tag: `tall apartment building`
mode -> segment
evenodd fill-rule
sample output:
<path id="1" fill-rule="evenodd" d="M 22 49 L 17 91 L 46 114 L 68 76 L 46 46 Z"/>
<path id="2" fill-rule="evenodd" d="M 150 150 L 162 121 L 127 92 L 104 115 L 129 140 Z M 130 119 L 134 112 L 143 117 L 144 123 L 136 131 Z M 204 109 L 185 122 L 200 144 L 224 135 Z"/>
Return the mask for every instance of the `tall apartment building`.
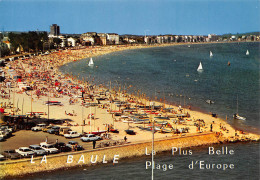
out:
<path id="1" fill-rule="evenodd" d="M 56 24 L 52 24 L 50 27 L 50 35 L 55 36 L 59 36 L 60 34 L 60 27 Z"/>

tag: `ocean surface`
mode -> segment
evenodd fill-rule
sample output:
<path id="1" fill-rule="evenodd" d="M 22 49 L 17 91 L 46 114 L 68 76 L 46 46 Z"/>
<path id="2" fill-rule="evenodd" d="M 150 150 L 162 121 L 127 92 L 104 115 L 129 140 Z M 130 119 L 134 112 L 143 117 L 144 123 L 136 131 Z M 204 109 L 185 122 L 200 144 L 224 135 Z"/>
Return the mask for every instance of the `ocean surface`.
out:
<path id="1" fill-rule="evenodd" d="M 97 57 L 93 57 L 94 63 L 94 67 L 89 67 L 87 59 L 65 65 L 60 68 L 62 72 L 73 75 L 93 83 L 106 85 L 108 87 L 125 89 L 130 93 L 138 94 L 143 94 L 150 99 L 163 101 L 165 99 L 166 103 L 185 106 L 189 105 L 194 109 L 207 113 L 212 112 L 225 119 L 232 125 L 238 128 L 253 132 L 259 132 L 260 128 L 259 117 L 259 68 L 260 56 L 259 52 L 260 43 L 256 42 L 252 43 L 238 43 L 204 44 L 173 46 L 131 50 L 116 52 L 110 54 Z M 190 156 L 173 156 L 169 153 L 163 153 L 156 156 L 155 162 L 162 164 L 173 164 L 174 169 L 165 171 L 155 169 L 155 179 L 259 179 L 259 143 L 251 143 L 243 144 L 239 143 L 223 145 L 235 151 L 235 155 L 208 155 L 207 147 L 194 148 L 194 153 Z M 110 164 L 91 167 L 79 168 L 66 171 L 51 173 L 46 173 L 45 177 L 51 179 L 75 179 L 151 179 L 151 169 L 145 170 L 145 163 L 152 158 L 148 157 L 121 161 L 117 165 Z M 215 169 L 204 170 L 199 168 L 189 169 L 189 165 L 192 161 L 203 161 L 210 164 L 234 164 L 234 169 L 229 169 L 225 170 Z M 232 116 L 237 112 L 241 116 L 246 117 L 246 121 L 240 120 L 234 120 Z M 196 71 L 201 61 L 203 68 L 202 72 Z M 216 103 L 210 105 L 205 102 L 209 99 Z M 209 56 L 210 50 L 213 54 L 213 58 Z M 250 55 L 245 55 L 248 49 Z M 220 149 L 222 145 L 215 146 Z"/>

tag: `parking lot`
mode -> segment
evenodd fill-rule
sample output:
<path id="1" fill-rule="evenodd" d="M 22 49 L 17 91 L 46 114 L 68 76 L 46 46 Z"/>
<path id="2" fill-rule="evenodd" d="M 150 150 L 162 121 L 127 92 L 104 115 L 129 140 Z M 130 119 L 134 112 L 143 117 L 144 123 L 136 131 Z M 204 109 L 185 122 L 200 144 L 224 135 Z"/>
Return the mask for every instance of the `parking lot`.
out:
<path id="1" fill-rule="evenodd" d="M 34 132 L 30 130 L 19 130 L 21 131 L 14 132 L 12 137 L 7 138 L 5 141 L 1 142 L 0 143 L 0 152 L 3 152 L 4 150 L 11 149 L 17 149 L 20 147 L 27 147 L 30 145 L 36 144 L 40 144 L 42 142 L 46 141 L 46 137 L 48 139 L 48 143 L 55 143 L 57 139 L 59 142 L 63 142 L 66 143 L 72 140 L 77 142 L 87 150 L 89 149 L 89 150 L 93 149 L 93 145 L 92 142 L 83 142 L 79 139 L 81 138 L 66 139 L 65 137 L 47 133 L 45 132 L 40 131 L 38 132 Z M 97 141 L 96 146 L 97 147 L 98 146 L 100 142 L 104 142 L 108 140 L 103 140 L 101 141 Z"/>

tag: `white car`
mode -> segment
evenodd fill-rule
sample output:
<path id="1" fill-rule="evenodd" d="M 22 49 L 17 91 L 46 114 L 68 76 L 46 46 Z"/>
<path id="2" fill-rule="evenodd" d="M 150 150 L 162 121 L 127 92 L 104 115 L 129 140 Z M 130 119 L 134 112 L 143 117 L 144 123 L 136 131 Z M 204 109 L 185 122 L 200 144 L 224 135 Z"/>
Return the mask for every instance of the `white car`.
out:
<path id="1" fill-rule="evenodd" d="M 31 128 L 32 131 L 42 131 L 42 128 L 43 130 L 46 126 L 46 124 L 37 124 L 36 126 Z"/>
<path id="2" fill-rule="evenodd" d="M 48 153 L 38 145 L 30 145 L 29 148 L 34 152 L 36 152 L 34 153 L 38 156 L 39 155 L 45 155 Z"/>
<path id="3" fill-rule="evenodd" d="M 82 135 L 75 131 L 70 131 L 66 134 L 64 134 L 64 137 L 67 138 L 76 138 L 81 136 Z"/>
<path id="4" fill-rule="evenodd" d="M 45 142 L 41 143 L 40 144 L 41 148 L 45 150 L 48 154 L 52 154 L 59 153 L 59 150 L 56 148 L 55 148 L 53 144 L 49 144 Z"/>
<path id="5" fill-rule="evenodd" d="M 7 137 L 6 133 L 4 131 L 0 131 L 0 137 L 4 139 Z"/>
<path id="6" fill-rule="evenodd" d="M 35 155 L 35 151 L 34 153 L 30 148 L 26 147 L 21 147 L 18 149 L 16 149 L 14 150 L 22 156 L 25 157 L 29 157 L 33 155 Z"/>
<path id="7" fill-rule="evenodd" d="M 5 160 L 5 155 L 4 157 L 1 153 L 0 155 L 0 160 L 2 160 L 0 161 Z"/>
<path id="8" fill-rule="evenodd" d="M 85 135 L 79 139 L 83 141 L 81 142 L 87 142 L 101 140 L 101 137 L 97 136 L 96 136 L 93 134 L 87 134 Z"/>

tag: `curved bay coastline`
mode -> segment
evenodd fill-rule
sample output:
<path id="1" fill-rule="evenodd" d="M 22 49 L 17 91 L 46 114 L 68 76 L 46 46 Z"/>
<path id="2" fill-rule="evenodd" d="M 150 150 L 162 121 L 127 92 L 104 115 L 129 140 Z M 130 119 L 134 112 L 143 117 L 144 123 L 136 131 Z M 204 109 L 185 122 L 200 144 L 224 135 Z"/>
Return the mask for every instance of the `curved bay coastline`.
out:
<path id="1" fill-rule="evenodd" d="M 115 56 L 119 56 L 124 54 L 123 50 L 124 51 L 130 50 L 133 51 L 140 49 L 146 49 L 153 48 L 153 49 L 166 47 L 177 46 L 186 46 L 190 47 L 190 45 L 200 45 L 223 44 L 233 44 L 235 45 L 241 43 L 241 44 L 246 43 L 252 43 L 256 44 L 260 42 L 240 42 L 235 41 L 233 42 L 225 42 L 191 43 L 184 43 L 170 44 L 148 45 L 141 45 L 132 47 L 128 47 L 111 51 L 112 52 L 99 53 L 96 55 L 91 56 L 91 55 L 79 60 L 86 64 L 86 59 L 91 57 L 102 56 L 102 58 L 98 60 L 101 61 L 106 61 L 106 59 L 108 59 L 113 58 L 114 54 L 108 58 L 106 58 L 107 56 L 105 55 L 110 54 L 116 52 L 122 52 L 122 53 Z M 229 116 L 221 114 L 219 117 L 225 122 L 226 122 L 231 125 L 234 129 L 246 131 L 247 132 L 259 134 L 260 128 L 260 123 L 253 124 L 243 123 L 248 121 L 239 121 L 243 124 L 238 124 L 235 119 L 232 121 L 233 117 L 231 117 L 231 113 Z M 162 92 L 161 93 L 160 101 L 159 102 L 159 97 L 154 97 L 157 95 L 151 95 L 151 92 L 149 98 L 147 95 L 145 100 L 143 99 L 142 101 L 148 101 L 147 99 L 150 99 L 150 101 L 153 101 L 159 104 L 163 105 L 163 99 L 162 94 L 164 94 L 164 99 L 164 104 L 171 106 L 172 104 L 174 108 L 175 108 L 182 104 L 183 102 L 178 102 L 180 101 L 179 99 L 171 101 L 167 101 L 165 97 L 168 93 Z M 188 105 L 188 96 L 186 100 L 186 110 L 188 106 L 192 109 L 192 110 L 200 112 L 204 114 L 208 114 L 210 110 L 210 112 L 214 112 L 214 110 L 205 109 L 205 106 L 200 106 L 192 104 L 192 103 Z M 98 85 L 107 84 L 105 88 L 109 87 L 109 82 L 103 82 L 98 80 L 94 80 L 94 75 L 90 76 L 92 79 L 93 77 L 92 83 L 94 83 Z M 60 67 L 70 66 L 74 66 L 74 62 L 69 62 L 59 67 L 60 72 L 64 74 L 66 74 L 66 68 L 62 68 L 62 71 Z M 145 95 L 147 93 L 142 91 L 142 89 L 139 90 L 137 89 L 141 87 L 133 87 L 135 88 L 135 93 L 132 92 L 127 92 L 132 95 L 130 96 L 134 96 L 137 98 L 141 98 L 135 96 L 136 91 L 137 90 L 142 93 Z M 84 74 L 82 79 L 81 72 L 76 75 L 75 74 L 77 73 L 72 73 L 70 72 L 72 76 L 79 79 L 84 81 Z M 112 81 L 117 81 L 117 86 L 119 82 L 119 80 L 113 80 L 112 78 Z M 237 103 L 237 97 L 236 95 L 235 103 Z M 227 122 L 227 119 L 225 120 L 226 117 L 230 120 Z M 182 94 L 182 101 L 183 101 L 184 94 L 183 96 Z M 123 84 L 122 81 L 120 87 L 123 85 Z M 160 94 L 159 90 L 157 94 L 158 95 Z M 76 70 L 72 68 L 72 70 L 74 70 L 75 71 Z M 89 74 L 91 73 L 93 72 L 89 72 Z M 110 84 L 111 86 L 111 82 L 110 80 Z M 185 102 L 185 98 L 184 100 L 184 104 Z M 204 104 L 206 104 L 205 102 L 204 100 Z M 184 93 L 185 95 L 185 92 L 181 92 Z M 232 113 L 235 112 L 234 110 Z M 118 77 L 113 77 L 116 78 Z M 115 84 L 114 87 L 115 89 Z M 118 89 L 119 85 L 117 88 Z"/>
<path id="2" fill-rule="evenodd" d="M 100 55 L 102 55 L 117 51 L 121 51 L 130 49 L 145 48 L 158 47 L 162 47 L 160 46 L 132 46 L 128 47 L 120 47 L 114 48 L 112 51 L 111 49 L 109 50 L 92 52 L 92 54 L 90 54 L 84 57 L 78 58 L 77 60 L 92 57 Z M 226 126 L 226 128 L 230 130 L 229 132 L 230 134 L 225 133 L 223 137 L 223 138 L 218 139 L 218 142 L 214 142 L 212 143 L 227 142 L 230 140 L 232 141 L 235 139 L 229 139 L 231 132 L 234 136 L 235 132 L 235 130 L 222 119 L 218 118 L 216 119 L 214 118 L 215 121 L 217 125 L 215 126 L 220 125 L 217 123 L 223 123 L 224 126 Z M 245 134 L 240 136 L 241 137 L 235 140 L 239 140 L 243 141 L 255 140 L 259 140 L 259 135 L 248 133 Z M 205 119 L 210 119 L 210 121 L 208 125 L 212 122 L 212 118 L 210 115 L 199 112 L 194 112 L 196 111 L 189 110 L 191 116 L 195 116 L 196 118 L 200 118 L 202 115 L 202 119 L 207 118 Z M 56 64 L 58 65 L 53 67 L 58 70 L 58 69 L 60 66 L 65 64 L 76 60 L 76 59 L 71 59 L 66 61 L 60 62 L 60 64 Z M 185 43 L 183 44 L 172 44 L 164 45 L 162 46 L 181 45 L 188 45 Z M 71 79 L 75 82 L 82 83 L 81 81 L 77 80 L 75 79 L 77 78 L 73 78 Z M 175 109 L 177 109 L 177 107 L 175 106 L 165 105 L 171 107 L 172 107 Z M 162 104 L 164 103 L 158 102 L 155 103 L 158 104 Z M 207 144 L 210 144 L 210 142 L 207 142 Z M 107 48 L 112 48 L 110 47 L 104 47 Z M 131 140 L 134 142 L 134 139 Z M 146 100 L 142 100 L 140 101 L 144 101 Z M 188 109 L 185 110 L 188 111 Z M 246 139 L 245 137 L 246 135 Z"/>

